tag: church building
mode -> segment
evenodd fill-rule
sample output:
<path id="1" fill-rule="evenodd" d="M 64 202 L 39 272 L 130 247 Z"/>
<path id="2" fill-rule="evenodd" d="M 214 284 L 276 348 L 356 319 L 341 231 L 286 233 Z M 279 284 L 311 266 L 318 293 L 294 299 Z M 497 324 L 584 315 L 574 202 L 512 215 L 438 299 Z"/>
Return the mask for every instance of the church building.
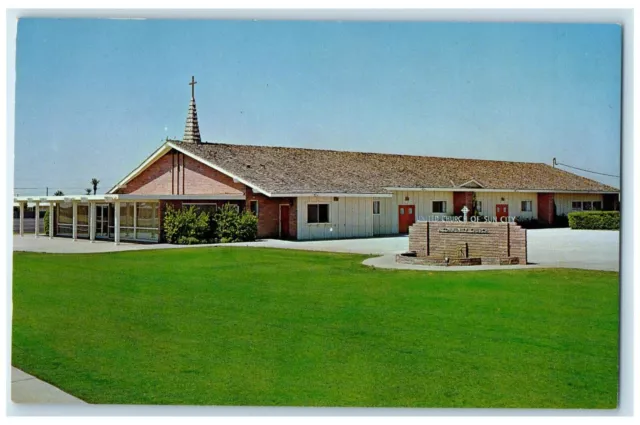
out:
<path id="1" fill-rule="evenodd" d="M 236 206 L 240 210 L 249 210 L 258 216 L 258 237 L 299 240 L 351 238 L 404 234 L 415 221 L 459 215 L 465 206 L 473 215 L 497 218 L 516 217 L 534 219 L 552 226 L 556 216 L 584 210 L 615 210 L 619 208 L 619 189 L 540 163 L 515 162 L 277 147 L 240 145 L 202 142 L 200 134 L 192 79 L 192 92 L 183 139 L 166 141 L 104 195 L 18 196 L 13 199 L 20 208 L 20 233 L 24 235 L 23 226 L 24 208 L 27 203 L 36 205 L 36 217 L 41 202 L 51 209 L 49 236 L 125 241 L 163 242 L 163 213 L 169 205 L 177 208 L 193 205 L 202 210 L 214 211 L 226 202 Z"/>

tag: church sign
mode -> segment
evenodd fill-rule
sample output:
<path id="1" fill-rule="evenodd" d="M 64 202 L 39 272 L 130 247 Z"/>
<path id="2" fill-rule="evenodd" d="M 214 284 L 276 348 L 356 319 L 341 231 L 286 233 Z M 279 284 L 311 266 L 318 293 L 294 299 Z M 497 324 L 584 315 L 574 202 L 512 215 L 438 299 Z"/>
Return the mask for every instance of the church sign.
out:
<path id="1" fill-rule="evenodd" d="M 488 229 L 486 228 L 455 228 L 448 227 L 444 228 L 438 229 L 439 233 L 462 233 L 483 234 L 488 234 Z"/>
<path id="2" fill-rule="evenodd" d="M 441 222 L 417 222 L 409 228 L 409 252 L 396 256 L 397 262 L 417 264 L 451 266 L 452 265 L 510 265 L 527 263 L 526 230 L 513 223 Z"/>

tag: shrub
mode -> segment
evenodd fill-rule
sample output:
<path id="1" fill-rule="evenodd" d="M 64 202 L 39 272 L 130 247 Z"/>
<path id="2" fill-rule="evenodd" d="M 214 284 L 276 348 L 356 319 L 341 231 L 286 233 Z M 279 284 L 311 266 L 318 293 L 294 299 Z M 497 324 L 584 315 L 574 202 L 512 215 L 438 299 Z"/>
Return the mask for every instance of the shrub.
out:
<path id="1" fill-rule="evenodd" d="M 238 226 L 238 238 L 242 241 L 251 241 L 255 240 L 257 236 L 258 224 L 258 219 L 254 214 L 249 211 L 245 211 L 244 213 L 240 215 Z"/>
<path id="2" fill-rule="evenodd" d="M 620 211 L 588 211 L 586 212 L 571 212 L 568 216 L 569 227 L 573 229 L 612 230 L 619 230 L 620 226 Z"/>
<path id="3" fill-rule="evenodd" d="M 215 223 L 216 227 L 215 231 L 216 239 L 222 243 L 251 241 L 255 240 L 257 235 L 257 217 L 249 211 L 239 212 L 235 206 L 236 205 L 226 204 L 215 213 Z"/>
<path id="4" fill-rule="evenodd" d="M 537 229 L 547 227 L 544 223 L 540 222 L 538 219 L 525 217 L 516 217 L 515 219 L 515 223 L 525 229 Z"/>
<path id="5" fill-rule="evenodd" d="M 568 218 L 566 214 L 562 214 L 560 215 L 556 215 L 554 216 L 554 220 L 553 227 L 562 228 L 570 227 L 569 226 L 569 222 Z"/>
<path id="6" fill-rule="evenodd" d="M 169 206 L 164 215 L 164 230 L 165 238 L 168 243 L 189 245 L 194 244 L 223 242 L 221 243 L 252 241 L 256 239 L 257 233 L 257 217 L 248 211 L 240 213 L 234 205 L 226 204 L 213 215 L 206 212 L 198 212 L 193 205 L 188 208 L 176 209 Z"/>
<path id="7" fill-rule="evenodd" d="M 193 244 L 213 242 L 210 231 L 210 216 L 205 212 L 198 213 L 193 205 L 188 208 L 176 209 L 169 206 L 164 215 L 163 226 L 166 240 L 170 243 L 175 244 Z"/>

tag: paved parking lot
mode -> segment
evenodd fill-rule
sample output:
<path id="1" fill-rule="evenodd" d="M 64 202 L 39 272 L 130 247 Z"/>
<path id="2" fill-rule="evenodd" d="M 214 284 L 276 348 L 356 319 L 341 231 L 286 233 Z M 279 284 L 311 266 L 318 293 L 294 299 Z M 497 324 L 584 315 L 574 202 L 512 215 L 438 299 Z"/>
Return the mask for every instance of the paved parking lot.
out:
<path id="1" fill-rule="evenodd" d="M 547 229 L 531 230 L 527 231 L 528 251 L 528 261 L 539 266 L 563 267 L 619 271 L 619 231 L 609 231 L 573 230 L 567 229 Z M 408 238 L 404 236 L 393 237 L 318 241 L 297 241 L 265 240 L 247 243 L 203 245 L 198 246 L 231 246 L 264 247 L 381 255 L 394 255 L 408 250 Z M 92 243 L 86 240 L 73 241 L 67 238 L 55 238 L 41 237 L 36 239 L 32 234 L 22 237 L 14 236 L 14 250 L 25 251 L 67 253 L 83 253 L 124 251 L 150 249 L 179 249 L 188 247 L 165 244 L 143 244 L 123 243 L 117 246 L 113 242 L 99 241 Z"/>

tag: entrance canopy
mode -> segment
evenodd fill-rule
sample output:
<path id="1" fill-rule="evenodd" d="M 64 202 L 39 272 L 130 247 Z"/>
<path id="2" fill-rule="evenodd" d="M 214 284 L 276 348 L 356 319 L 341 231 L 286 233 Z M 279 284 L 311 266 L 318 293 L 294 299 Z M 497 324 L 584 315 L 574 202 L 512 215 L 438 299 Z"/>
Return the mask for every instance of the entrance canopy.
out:
<path id="1" fill-rule="evenodd" d="M 28 196 L 14 196 L 14 205 L 20 209 L 20 235 L 24 236 L 24 208 L 34 206 L 37 221 L 42 207 L 49 210 L 49 237 L 53 239 L 53 235 L 70 236 L 75 240 L 79 237 L 87 237 L 92 241 L 99 239 L 113 240 L 117 244 L 122 240 L 158 242 L 160 233 L 160 202 L 174 200 L 205 201 L 244 201 L 246 197 L 242 194 L 195 195 L 146 195 L 124 194 L 103 194 L 99 195 Z M 39 227 L 36 220 L 35 237 L 39 236 Z"/>

